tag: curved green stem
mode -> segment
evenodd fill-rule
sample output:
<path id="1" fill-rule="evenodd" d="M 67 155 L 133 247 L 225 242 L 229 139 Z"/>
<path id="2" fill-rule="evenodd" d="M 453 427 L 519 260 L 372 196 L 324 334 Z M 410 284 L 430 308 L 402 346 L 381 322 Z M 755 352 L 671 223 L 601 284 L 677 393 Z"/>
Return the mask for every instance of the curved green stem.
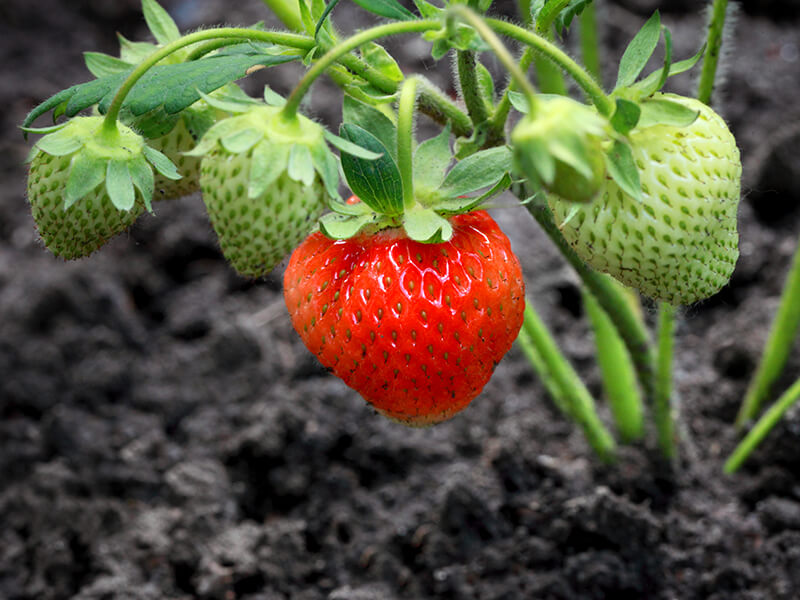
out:
<path id="1" fill-rule="evenodd" d="M 455 15 L 473 27 L 492 50 L 527 98 L 531 113 L 534 113 L 538 102 L 535 89 L 503 43 L 499 39 L 488 25 L 489 20 L 485 19 L 463 5 L 452 5 L 449 10 Z"/>
<path id="2" fill-rule="evenodd" d="M 673 395 L 672 374 L 674 349 L 675 307 L 668 303 L 662 301 L 659 305 L 658 336 L 658 354 L 655 401 L 655 419 L 659 445 L 664 456 L 669 459 L 675 458 L 677 454 L 677 447 L 674 426 L 675 415 L 674 414 L 675 404 L 672 400 Z"/>
<path id="3" fill-rule="evenodd" d="M 551 393 L 557 405 L 581 426 L 588 441 L 600 458 L 608 462 L 613 462 L 616 445 L 613 437 L 598 416 L 594 399 L 572 366 L 564 356 L 544 323 L 538 315 L 530 302 L 526 301 L 525 317 L 519 339 L 523 350 Z"/>
<path id="4" fill-rule="evenodd" d="M 487 121 L 489 116 L 483 96 L 480 92 L 480 88 L 477 76 L 477 61 L 475 51 L 466 50 L 468 51 L 458 51 L 457 56 L 457 70 L 462 96 L 472 122 L 476 127 L 481 125 Z"/>
<path id="5" fill-rule="evenodd" d="M 417 81 L 415 77 L 410 77 L 402 84 L 398 106 L 397 137 L 397 161 L 403 188 L 403 204 L 405 210 L 411 209 L 415 201 L 413 182 L 413 120 L 416 97 Z"/>
<path id="6" fill-rule="evenodd" d="M 385 37 L 409 33 L 418 33 L 439 28 L 442 23 L 434 20 L 418 20 L 414 21 L 406 21 L 394 22 L 374 27 L 363 31 L 343 41 L 335 46 L 319 59 L 305 74 L 290 95 L 283 109 L 284 116 L 291 117 L 296 113 L 303 98 L 315 80 L 343 55 L 368 42 Z"/>
<path id="7" fill-rule="evenodd" d="M 707 40 L 707 47 L 699 82 L 697 98 L 703 103 L 709 104 L 711 99 L 718 65 L 723 36 L 728 0 L 714 0 L 709 24 Z"/>
<path id="8" fill-rule="evenodd" d="M 792 405 L 800 399 L 800 380 L 798 380 L 767 410 L 736 448 L 725 464 L 724 471 L 729 474 L 735 472 L 778 422 Z"/>
<path id="9" fill-rule="evenodd" d="M 623 291 L 618 286 L 611 284 L 606 276 L 589 268 L 566 241 L 555 223 L 551 212 L 545 207 L 529 202 L 525 206 L 553 242 L 606 312 L 613 322 L 630 353 L 641 385 L 646 398 L 650 400 L 654 398 L 655 357 L 648 332 L 642 320 L 631 307 Z"/>
<path id="10" fill-rule="evenodd" d="M 784 285 L 779 307 L 772 324 L 758 367 L 748 387 L 747 392 L 736 419 L 736 427 L 740 429 L 756 416 L 772 385 L 782 371 L 794 343 L 800 324 L 800 244 L 798 244 L 790 269 Z"/>
<path id="11" fill-rule="evenodd" d="M 438 88 L 426 78 L 418 76 L 418 96 L 417 100 L 419 110 L 427 115 L 435 121 L 443 125 L 447 122 L 451 123 L 453 133 L 459 137 L 469 137 L 472 130 L 472 123 L 469 117 Z"/>
<path id="12" fill-rule="evenodd" d="M 576 62 L 557 46 L 543 37 L 516 25 L 498 19 L 486 18 L 486 23 L 491 29 L 500 34 L 525 44 L 537 52 L 542 54 L 561 68 L 576 81 L 595 105 L 600 113 L 605 116 L 610 116 L 615 111 L 615 103 L 604 92 L 598 83 Z"/>
<path id="13" fill-rule="evenodd" d="M 114 97 L 106 115 L 103 127 L 107 132 L 116 129 L 116 121 L 126 96 L 141 77 L 152 67 L 168 55 L 180 49 L 198 42 L 216 39 L 239 39 L 261 41 L 294 47 L 311 49 L 314 42 L 307 37 L 294 34 L 237 28 L 217 28 L 194 32 L 174 41 L 155 51 L 136 67 L 122 84 Z"/>

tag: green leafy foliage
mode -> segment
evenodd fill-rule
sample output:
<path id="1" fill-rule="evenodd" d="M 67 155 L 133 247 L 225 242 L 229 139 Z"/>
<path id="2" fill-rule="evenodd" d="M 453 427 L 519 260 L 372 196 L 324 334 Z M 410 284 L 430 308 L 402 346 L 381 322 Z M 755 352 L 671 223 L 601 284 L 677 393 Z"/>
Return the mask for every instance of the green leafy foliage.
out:
<path id="1" fill-rule="evenodd" d="M 368 131 L 352 123 L 343 123 L 340 129 L 340 136 L 356 145 L 382 156 L 374 160 L 368 160 L 343 152 L 341 156 L 342 168 L 350 188 L 362 201 L 376 211 L 388 215 L 399 215 L 403 209 L 403 185 L 398 167 L 381 140 Z"/>
<path id="2" fill-rule="evenodd" d="M 395 124 L 383 111 L 346 95 L 343 102 L 343 122 L 355 125 L 369 132 L 380 141 L 384 148 L 381 152 L 386 152 L 396 160 L 397 138 L 397 129 Z"/>
<path id="3" fill-rule="evenodd" d="M 417 18 L 415 15 L 396 0 L 353 0 L 355 4 L 370 12 L 379 16 L 395 20 L 413 20 Z"/>
<path id="4" fill-rule="evenodd" d="M 559 0 L 532 0 L 530 7 L 530 11 L 533 22 L 537 24 L 544 23 L 552 23 L 561 36 L 566 31 L 575 17 L 580 15 L 585 8 L 590 4 L 592 0 L 570 0 L 566 3 Z"/>
<path id="5" fill-rule="evenodd" d="M 239 45 L 222 54 L 211 56 L 187 63 L 154 66 L 137 82 L 122 105 L 137 117 L 161 107 L 168 114 L 176 114 L 200 99 L 200 92 L 209 93 L 232 81 L 243 78 L 253 66 L 271 66 L 295 60 L 297 56 L 284 54 L 275 54 L 277 47 L 268 45 Z M 116 92 L 133 68 L 68 88 L 56 94 L 32 110 L 23 122 L 23 126 L 28 127 L 40 116 L 52 110 L 55 118 L 63 114 L 70 118 L 83 110 L 97 104 L 101 113 L 107 110 Z"/>
<path id="6" fill-rule="evenodd" d="M 639 202 L 642 202 L 642 193 L 639 173 L 633 158 L 630 146 L 626 143 L 620 140 L 616 140 L 613 145 L 606 154 L 606 166 L 609 174 L 617 185 L 627 194 Z"/>
<path id="7" fill-rule="evenodd" d="M 631 41 L 624 52 L 620 62 L 615 89 L 629 86 L 633 84 L 643 70 L 653 53 L 658 43 L 661 33 L 660 14 L 656 11 Z"/>

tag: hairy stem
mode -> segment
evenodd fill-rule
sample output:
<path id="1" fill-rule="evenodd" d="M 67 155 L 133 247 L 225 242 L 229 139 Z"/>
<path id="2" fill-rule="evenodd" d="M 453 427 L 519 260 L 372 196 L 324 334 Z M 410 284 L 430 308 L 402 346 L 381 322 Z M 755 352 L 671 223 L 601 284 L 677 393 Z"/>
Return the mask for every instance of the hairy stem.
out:
<path id="1" fill-rule="evenodd" d="M 492 50 L 527 98 L 531 113 L 534 113 L 538 102 L 535 89 L 503 43 L 499 39 L 488 25 L 486 20 L 469 9 L 462 5 L 452 5 L 450 11 L 475 29 Z"/>
<path id="2" fill-rule="evenodd" d="M 469 137 L 472 130 L 472 123 L 468 115 L 464 113 L 461 109 L 445 96 L 443 92 L 427 79 L 422 77 L 418 77 L 418 109 L 436 122 L 442 124 L 451 123 L 453 133 L 459 137 Z"/>
<path id="3" fill-rule="evenodd" d="M 728 0 L 714 0 L 711 10 L 711 16 L 708 28 L 707 41 L 707 46 L 699 83 L 697 97 L 702 103 L 709 104 L 712 96 L 722 42 Z"/>
<path id="4" fill-rule="evenodd" d="M 576 62 L 557 46 L 543 37 L 511 23 L 497 19 L 486 18 L 487 25 L 497 33 L 518 41 L 541 53 L 565 71 L 584 91 L 597 108 L 600 113 L 605 116 L 610 116 L 615 111 L 615 103 L 604 92 L 598 83 Z"/>
<path id="5" fill-rule="evenodd" d="M 486 105 L 477 78 L 477 60 L 475 52 L 467 50 L 457 52 L 457 71 L 462 95 L 470 117 L 474 126 L 478 127 L 487 121 L 489 117 Z"/>
<path id="6" fill-rule="evenodd" d="M 194 32 L 174 41 L 155 51 L 136 67 L 122 84 L 115 95 L 106 115 L 103 128 L 108 131 L 116 128 L 116 121 L 125 98 L 136 83 L 148 70 L 168 55 L 184 47 L 200 42 L 217 39 L 238 39 L 268 42 L 292 47 L 310 50 L 313 46 L 313 40 L 305 36 L 287 33 L 237 28 L 217 28 Z"/>
<path id="7" fill-rule="evenodd" d="M 335 46 L 319 59 L 305 74 L 290 95 L 283 109 L 283 113 L 287 118 L 296 113 L 303 98 L 310 88 L 314 81 L 343 56 L 361 45 L 374 40 L 395 35 L 411 33 L 419 33 L 440 27 L 440 22 L 433 20 L 417 20 L 415 21 L 406 21 L 394 22 L 374 27 L 363 31 L 343 41 Z"/>
<path id="8" fill-rule="evenodd" d="M 535 55 L 535 66 L 539 88 L 544 93 L 563 95 L 567 93 L 566 86 L 561 69 L 543 55 Z M 550 0 L 542 9 L 538 15 L 535 26 L 535 32 L 550 42 L 554 41 L 553 23 L 560 12 L 569 4 L 570 0 Z"/>
<path id="9" fill-rule="evenodd" d="M 654 398 L 655 357 L 647 329 L 639 316 L 631 307 L 622 290 L 608 281 L 607 277 L 589 268 L 566 241 L 556 225 L 550 212 L 545 206 L 537 206 L 533 203 L 527 203 L 526 207 L 557 247 L 611 319 L 627 347 L 635 366 L 638 378 L 646 397 L 650 399 Z"/>

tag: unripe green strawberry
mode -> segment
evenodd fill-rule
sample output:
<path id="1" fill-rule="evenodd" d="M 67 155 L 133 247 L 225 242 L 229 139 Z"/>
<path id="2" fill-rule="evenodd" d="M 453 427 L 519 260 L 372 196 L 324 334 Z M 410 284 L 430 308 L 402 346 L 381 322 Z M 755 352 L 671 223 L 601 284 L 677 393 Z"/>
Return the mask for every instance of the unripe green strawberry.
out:
<path id="1" fill-rule="evenodd" d="M 149 145 L 167 156 L 176 166 L 183 178 L 177 180 L 173 180 L 160 174 L 156 174 L 154 183 L 155 199 L 169 199 L 178 198 L 192 194 L 200 189 L 200 158 L 184 155 L 193 149 L 197 140 L 186 125 L 183 119 L 179 119 L 171 131 L 160 137 L 150 140 Z"/>
<path id="2" fill-rule="evenodd" d="M 88 256 L 111 238 L 127 229 L 150 205 L 153 189 L 153 166 L 173 177 L 179 177 L 170 162 L 160 153 L 146 146 L 142 137 L 129 128 L 118 123 L 116 128 L 105 129 L 103 117 L 78 117 L 38 141 L 31 154 L 27 191 L 34 219 L 44 244 L 54 254 L 68 260 Z"/>
<path id="3" fill-rule="evenodd" d="M 338 177 L 335 159 L 325 143 L 322 127 L 301 115 L 286 121 L 279 108 L 260 105 L 248 108 L 244 113 L 220 122 L 209 131 L 191 155 L 202 155 L 200 183 L 209 217 L 217 234 L 222 253 L 240 275 L 255 278 L 265 276 L 309 234 L 333 195 L 337 194 Z"/>
<path id="4" fill-rule="evenodd" d="M 634 129 L 629 136 L 633 157 L 639 173 L 642 192 L 641 203 L 622 191 L 613 180 L 607 179 L 601 196 L 592 203 L 575 209 L 575 205 L 551 198 L 549 204 L 564 236 L 580 257 L 597 270 L 608 273 L 623 283 L 640 290 L 645 296 L 675 304 L 689 304 L 711 296 L 727 283 L 734 269 L 738 256 L 737 210 L 740 197 L 741 162 L 735 140 L 722 118 L 706 105 L 694 99 L 666 94 L 658 97 L 678 102 L 700 114 L 693 124 L 685 127 L 658 125 Z"/>

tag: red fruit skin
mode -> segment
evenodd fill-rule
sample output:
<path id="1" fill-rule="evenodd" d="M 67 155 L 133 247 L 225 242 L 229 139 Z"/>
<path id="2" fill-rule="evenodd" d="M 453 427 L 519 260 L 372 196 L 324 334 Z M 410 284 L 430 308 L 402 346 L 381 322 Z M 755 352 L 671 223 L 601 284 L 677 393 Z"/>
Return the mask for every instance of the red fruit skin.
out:
<path id="1" fill-rule="evenodd" d="M 348 240 L 334 241 L 317 232 L 310 235 L 292 254 L 284 278 L 284 296 L 295 330 L 318 359 L 384 415 L 409 426 L 428 426 L 452 417 L 480 393 L 498 363 L 512 345 L 522 325 L 525 305 L 524 284 L 519 261 L 512 251 L 509 240 L 486 211 L 477 211 L 452 217 L 454 235 L 448 243 L 426 244 L 408 239 L 400 229 L 360 235 Z"/>

